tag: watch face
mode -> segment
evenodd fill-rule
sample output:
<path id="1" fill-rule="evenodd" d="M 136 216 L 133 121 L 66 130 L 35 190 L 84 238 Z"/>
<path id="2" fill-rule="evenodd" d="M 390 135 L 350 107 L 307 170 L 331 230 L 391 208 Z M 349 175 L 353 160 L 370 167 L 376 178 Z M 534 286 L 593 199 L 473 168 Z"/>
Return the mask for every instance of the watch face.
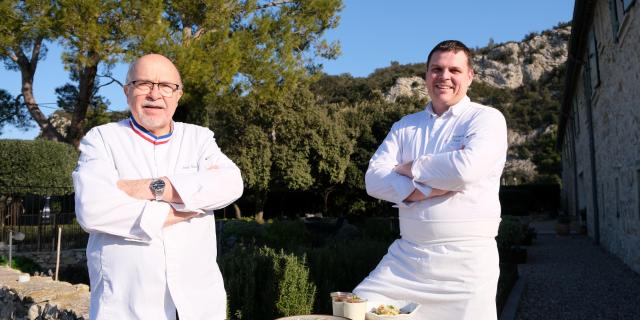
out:
<path id="1" fill-rule="evenodd" d="M 151 186 L 152 189 L 156 190 L 160 190 L 164 188 L 165 187 L 165 183 L 163 180 L 159 179 L 152 181 Z"/>

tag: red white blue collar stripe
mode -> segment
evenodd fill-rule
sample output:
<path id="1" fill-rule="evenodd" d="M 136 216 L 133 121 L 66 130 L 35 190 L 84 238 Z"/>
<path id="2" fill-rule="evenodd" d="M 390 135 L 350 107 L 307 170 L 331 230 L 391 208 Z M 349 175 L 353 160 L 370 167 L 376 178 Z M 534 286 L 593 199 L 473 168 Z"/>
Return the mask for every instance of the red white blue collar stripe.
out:
<path id="1" fill-rule="evenodd" d="M 173 130 L 173 123 L 172 121 L 171 131 L 167 134 L 161 136 L 157 136 L 153 134 L 147 130 L 135 121 L 135 120 L 131 115 L 130 120 L 130 126 L 133 131 L 138 135 L 147 141 L 155 145 L 165 144 L 170 140 Z"/>

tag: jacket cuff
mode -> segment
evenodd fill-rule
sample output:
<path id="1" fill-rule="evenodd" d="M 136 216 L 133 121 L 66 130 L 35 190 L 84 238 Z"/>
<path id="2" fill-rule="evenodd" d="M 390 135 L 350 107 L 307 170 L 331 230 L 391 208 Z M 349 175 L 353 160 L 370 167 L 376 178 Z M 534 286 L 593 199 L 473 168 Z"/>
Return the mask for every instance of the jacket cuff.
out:
<path id="1" fill-rule="evenodd" d="M 401 204 L 415 189 L 412 181 L 408 178 L 400 175 L 396 173 L 392 173 L 398 176 L 390 182 L 398 198 L 393 201 L 397 204 Z"/>
<path id="2" fill-rule="evenodd" d="M 415 189 L 419 190 L 419 191 L 427 197 L 429 196 L 432 191 L 432 189 L 431 187 L 417 181 L 413 180 L 412 182 Z"/>
<path id="3" fill-rule="evenodd" d="M 170 207 L 168 203 L 160 201 L 147 201 L 144 208 L 143 214 L 141 215 L 139 225 L 145 236 L 142 240 L 148 242 L 155 238 L 163 239 L 163 227 L 169 213 L 169 209 Z"/>
<path id="4" fill-rule="evenodd" d="M 181 199 L 183 203 L 179 210 L 174 206 L 178 211 L 185 212 L 198 212 L 196 208 L 191 207 L 191 200 L 194 194 L 198 192 L 200 188 L 198 181 L 197 173 L 188 173 L 184 174 L 179 174 L 166 177 L 171 183 L 173 187 L 175 192 L 177 192 Z"/>

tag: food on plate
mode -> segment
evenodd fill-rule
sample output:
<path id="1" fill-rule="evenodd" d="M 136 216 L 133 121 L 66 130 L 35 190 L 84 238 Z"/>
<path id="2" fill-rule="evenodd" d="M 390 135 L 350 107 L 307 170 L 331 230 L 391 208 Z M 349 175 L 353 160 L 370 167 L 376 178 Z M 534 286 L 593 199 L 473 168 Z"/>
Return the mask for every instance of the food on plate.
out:
<path id="1" fill-rule="evenodd" d="M 376 308 L 372 309 L 372 313 L 379 315 L 397 315 L 401 314 L 400 310 L 398 307 L 391 305 L 386 305 L 382 304 Z"/>

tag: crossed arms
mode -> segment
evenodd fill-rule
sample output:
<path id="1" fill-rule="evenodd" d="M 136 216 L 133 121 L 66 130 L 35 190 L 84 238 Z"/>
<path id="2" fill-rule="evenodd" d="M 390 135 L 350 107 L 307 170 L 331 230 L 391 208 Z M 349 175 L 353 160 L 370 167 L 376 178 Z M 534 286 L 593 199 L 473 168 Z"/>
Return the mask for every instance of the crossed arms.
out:
<path id="1" fill-rule="evenodd" d="M 82 139 L 80 147 L 81 155 L 76 169 L 73 173 L 73 177 L 76 194 L 76 213 L 79 224 L 89 233 L 105 233 L 122 237 L 128 240 L 147 242 L 154 238 L 162 236 L 162 228 L 192 218 L 207 211 L 224 207 L 236 200 L 242 194 L 243 186 L 240 172 L 236 165 L 221 152 L 214 140 L 210 131 L 208 136 L 199 136 L 202 143 L 198 143 L 198 150 L 180 151 L 197 153 L 197 167 L 193 172 L 177 173 L 162 177 L 165 181 L 164 201 L 156 201 L 149 188 L 150 179 L 121 180 L 114 157 L 125 157 L 133 163 L 137 163 L 133 154 L 124 152 L 114 155 L 114 151 L 107 148 L 99 128 L 94 128 Z"/>
<path id="2" fill-rule="evenodd" d="M 117 187 L 131 197 L 140 200 L 154 200 L 155 196 L 149 187 L 152 179 L 148 179 L 126 180 L 122 179 L 117 181 Z M 164 223 L 163 227 L 167 227 L 176 223 L 191 219 L 200 213 L 198 212 L 182 212 L 178 211 L 172 206 L 169 207 L 169 212 Z M 165 182 L 165 189 L 162 198 L 164 202 L 179 204 L 184 204 L 179 194 L 175 189 L 167 177 L 160 178 Z"/>
<path id="3" fill-rule="evenodd" d="M 367 192 L 371 196 L 400 205 L 423 200 L 465 190 L 471 184 L 485 178 L 503 162 L 506 154 L 507 144 L 506 123 L 501 113 L 494 109 L 487 108 L 475 114 L 466 124 L 464 142 L 458 149 L 432 154 L 419 155 L 411 154 L 414 146 L 405 142 L 414 139 L 420 139 L 414 130 L 418 125 L 411 119 L 404 118 L 394 124 L 390 131 L 370 161 L 365 180 Z"/>

